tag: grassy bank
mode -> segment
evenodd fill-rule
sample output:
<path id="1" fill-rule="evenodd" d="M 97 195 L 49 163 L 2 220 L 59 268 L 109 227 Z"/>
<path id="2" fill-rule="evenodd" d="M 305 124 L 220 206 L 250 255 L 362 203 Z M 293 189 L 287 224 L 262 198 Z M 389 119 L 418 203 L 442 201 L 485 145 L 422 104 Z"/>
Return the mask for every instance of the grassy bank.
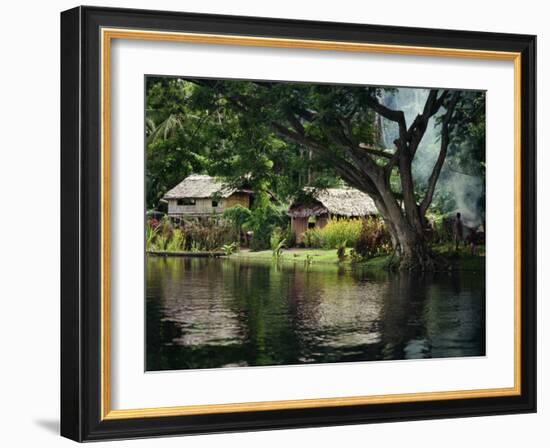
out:
<path id="1" fill-rule="evenodd" d="M 322 264 L 333 264 L 350 265 L 349 249 L 345 252 L 348 254 L 346 260 L 342 262 L 338 260 L 337 250 L 329 249 L 287 249 L 282 251 L 282 255 L 279 259 L 279 262 L 288 263 L 301 263 Z M 242 251 L 231 255 L 231 258 L 238 259 L 260 260 L 269 261 L 273 260 L 273 254 L 271 250 L 254 252 L 250 251 Z M 385 269 L 391 256 L 378 256 L 361 262 L 362 266 L 374 269 Z"/>
<path id="2" fill-rule="evenodd" d="M 287 262 L 304 262 L 308 260 L 308 256 L 314 263 L 338 263 L 337 250 L 329 249 L 296 249 L 283 249 L 282 254 L 279 259 L 280 261 Z M 230 256 L 234 258 L 264 260 L 268 261 L 273 259 L 273 252 L 270 250 L 265 250 L 263 251 L 240 251 Z"/>
<path id="3" fill-rule="evenodd" d="M 339 261 L 337 254 L 337 250 L 329 249 L 302 249 L 295 248 L 283 250 L 278 262 L 289 263 L 338 264 L 350 264 L 349 249 L 346 252 L 347 256 L 344 262 Z M 485 269 L 485 252 L 484 247 L 479 248 L 476 254 L 472 255 L 469 250 L 460 249 L 458 254 L 454 253 L 453 248 L 449 245 L 442 245 L 434 247 L 435 252 L 447 258 L 454 269 L 473 271 L 481 271 Z M 231 255 L 231 258 L 270 261 L 274 259 L 272 250 L 256 251 L 241 251 Z M 377 270 L 381 270 L 386 269 L 391 259 L 391 255 L 381 255 L 361 262 L 361 266 Z"/>

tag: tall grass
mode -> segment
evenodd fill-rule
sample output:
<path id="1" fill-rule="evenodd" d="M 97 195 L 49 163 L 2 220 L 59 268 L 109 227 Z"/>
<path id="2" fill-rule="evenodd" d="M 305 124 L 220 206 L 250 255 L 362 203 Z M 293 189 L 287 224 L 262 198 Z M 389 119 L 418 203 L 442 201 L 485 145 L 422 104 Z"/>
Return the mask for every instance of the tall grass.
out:
<path id="1" fill-rule="evenodd" d="M 154 242 L 159 232 L 159 230 L 158 226 L 154 225 L 153 225 L 151 221 L 149 221 L 146 227 L 146 250 L 153 250 L 154 246 Z"/>
<path id="2" fill-rule="evenodd" d="M 170 240 L 166 243 L 166 251 L 171 252 L 175 252 L 184 250 L 185 244 L 185 238 L 183 233 L 181 229 L 177 228 L 173 230 Z"/>
<path id="3" fill-rule="evenodd" d="M 168 218 L 164 217 L 160 222 L 156 220 L 151 220 L 147 222 L 146 232 L 146 249 L 149 251 L 165 251 L 169 252 L 190 251 L 196 252 L 203 251 L 212 251 L 219 250 L 225 245 L 234 243 L 238 247 L 239 236 L 235 229 L 228 222 L 223 220 L 219 221 L 214 219 L 210 219 L 200 223 L 189 221 L 180 226 L 175 226 Z"/>
<path id="4" fill-rule="evenodd" d="M 353 247 L 355 243 L 359 238 L 362 230 L 362 220 L 358 219 L 330 219 L 326 225 L 320 229 L 311 229 L 306 231 L 304 235 L 304 241 L 307 247 L 321 248 L 326 249 L 336 249 L 342 246 Z"/>

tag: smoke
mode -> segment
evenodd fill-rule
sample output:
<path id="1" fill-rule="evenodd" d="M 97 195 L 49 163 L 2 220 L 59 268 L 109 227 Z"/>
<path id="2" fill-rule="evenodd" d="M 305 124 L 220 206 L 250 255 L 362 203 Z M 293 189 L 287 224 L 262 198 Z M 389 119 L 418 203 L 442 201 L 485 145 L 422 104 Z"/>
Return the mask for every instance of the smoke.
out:
<path id="1" fill-rule="evenodd" d="M 482 178 L 476 177 L 455 172 L 450 174 L 443 184 L 443 188 L 448 190 L 452 193 L 455 204 L 455 208 L 454 212 L 461 212 L 464 224 L 469 227 L 476 227 L 482 224 L 485 218 L 484 201 L 484 192 L 485 186 Z"/>
<path id="2" fill-rule="evenodd" d="M 452 213 L 460 212 L 466 225 L 470 227 L 476 227 L 484 222 L 485 214 L 485 183 L 483 178 L 462 173 L 452 170 L 448 160 L 446 160 L 436 187 L 434 198 L 434 203 L 438 203 L 445 212 Z M 425 186 L 432 171 L 438 155 L 440 146 L 440 128 L 437 124 L 437 118 L 446 112 L 442 107 L 437 114 L 429 120 L 428 126 L 413 161 L 413 176 L 418 187 Z M 429 89 L 413 88 L 398 88 L 393 91 L 383 92 L 381 102 L 390 109 L 403 110 L 407 126 L 411 124 L 417 115 L 421 113 L 429 93 Z M 381 144 L 387 148 L 394 148 L 393 141 L 399 136 L 398 127 L 395 122 L 382 118 Z M 454 148 L 450 145 L 447 156 L 451 155 Z M 462 151 L 472 149 L 461 146 Z"/>

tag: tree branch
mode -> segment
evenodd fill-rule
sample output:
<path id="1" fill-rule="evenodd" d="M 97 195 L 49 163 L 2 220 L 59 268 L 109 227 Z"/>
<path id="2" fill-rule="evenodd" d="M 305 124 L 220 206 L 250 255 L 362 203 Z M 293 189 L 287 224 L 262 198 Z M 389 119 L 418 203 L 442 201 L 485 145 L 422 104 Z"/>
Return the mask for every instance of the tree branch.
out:
<path id="1" fill-rule="evenodd" d="M 370 145 L 368 145 L 364 143 L 360 143 L 358 146 L 360 149 L 367 153 L 377 157 L 382 157 L 388 159 L 393 159 L 395 153 L 391 153 L 381 150 L 377 149 Z"/>
<path id="2" fill-rule="evenodd" d="M 420 211 L 422 217 L 425 213 L 432 201 L 436 184 L 441 172 L 442 167 L 446 158 L 449 141 L 449 124 L 455 109 L 458 100 L 460 96 L 458 92 L 455 92 L 452 97 L 442 121 L 441 141 L 439 154 L 431 174 L 428 181 L 428 187 L 425 195 L 420 205 Z"/>
<path id="3" fill-rule="evenodd" d="M 424 106 L 422 113 L 416 116 L 413 122 L 407 131 L 407 136 L 409 143 L 411 159 L 414 158 L 417 148 L 425 133 L 430 118 L 437 113 L 437 112 L 441 107 L 448 94 L 448 90 L 444 90 L 441 95 L 437 97 L 438 89 L 431 89 Z"/>
<path id="4" fill-rule="evenodd" d="M 426 118 L 429 118 L 435 114 L 440 108 L 443 104 L 443 102 L 447 96 L 449 92 L 448 90 L 444 90 L 441 95 L 437 98 L 438 89 L 431 89 L 424 107 L 422 115 Z"/>
<path id="5" fill-rule="evenodd" d="M 379 101 L 374 97 L 367 95 L 366 98 L 367 105 L 380 115 L 388 119 L 397 123 L 400 128 L 406 129 L 406 125 L 404 113 L 401 111 L 397 111 L 389 108 L 379 103 Z"/>
<path id="6" fill-rule="evenodd" d="M 317 153 L 326 157 L 330 158 L 331 162 L 342 178 L 351 185 L 373 196 L 380 197 L 380 194 L 374 182 L 371 178 L 369 173 L 359 169 L 351 163 L 342 158 L 334 156 L 334 151 L 327 147 L 323 144 L 295 130 L 291 130 L 276 122 L 271 122 L 271 126 L 278 135 L 285 139 L 290 140 L 311 149 Z M 356 163 L 361 163 L 356 156 L 347 152 Z M 348 150 L 352 148 L 343 147 Z"/>

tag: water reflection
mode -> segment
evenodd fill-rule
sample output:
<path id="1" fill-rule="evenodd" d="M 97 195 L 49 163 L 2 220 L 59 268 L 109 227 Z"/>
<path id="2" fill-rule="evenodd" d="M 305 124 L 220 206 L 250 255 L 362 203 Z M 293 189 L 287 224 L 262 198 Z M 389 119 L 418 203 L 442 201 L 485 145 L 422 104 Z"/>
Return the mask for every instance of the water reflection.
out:
<path id="1" fill-rule="evenodd" d="M 155 370 L 377 360 L 485 355 L 485 287 L 483 274 L 468 273 L 418 276 L 404 275 L 373 274 L 361 269 L 344 268 L 331 265 L 314 265 L 306 269 L 300 264 L 277 265 L 228 259 L 152 258 L 147 260 L 147 370 Z"/>

